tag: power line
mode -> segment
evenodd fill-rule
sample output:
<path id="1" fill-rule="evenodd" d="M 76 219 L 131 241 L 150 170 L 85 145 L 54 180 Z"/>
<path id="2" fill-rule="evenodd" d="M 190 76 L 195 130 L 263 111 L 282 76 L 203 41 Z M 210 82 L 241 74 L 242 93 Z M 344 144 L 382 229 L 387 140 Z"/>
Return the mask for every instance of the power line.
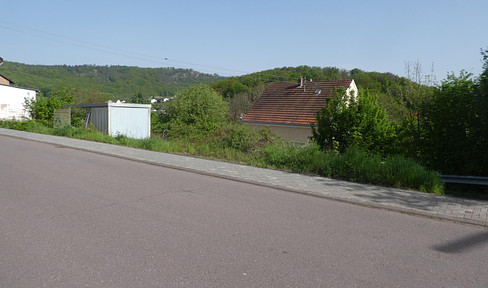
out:
<path id="1" fill-rule="evenodd" d="M 254 79 L 263 80 L 263 79 L 281 81 L 288 81 L 293 82 L 298 80 L 290 78 L 292 77 L 281 76 L 277 74 L 269 74 L 265 76 L 250 76 L 251 72 L 215 66 L 206 65 L 164 57 L 135 52 L 126 50 L 75 39 L 63 36 L 53 33 L 37 29 L 31 27 L 27 28 L 22 28 L 17 25 L 13 27 L 0 21 L 0 28 L 41 38 L 74 46 L 99 52 L 111 55 L 115 55 L 138 60 L 159 64 L 170 63 L 181 68 L 190 69 L 193 67 L 200 67 L 207 71 L 200 71 L 213 74 L 216 70 L 207 70 L 208 69 L 216 69 L 222 71 L 234 72 L 232 74 L 226 73 L 215 73 L 223 76 L 232 77 L 249 77 Z M 235 73 L 238 73 L 242 75 L 236 76 Z"/>
<path id="2" fill-rule="evenodd" d="M 188 67 L 181 67 L 181 65 L 191 66 L 221 70 L 222 71 L 226 71 L 243 74 L 247 74 L 250 72 L 245 71 L 221 67 L 206 65 L 164 57 L 140 53 L 135 52 L 89 42 L 66 37 L 56 34 L 33 28 L 29 28 L 13 27 L 7 24 L 0 22 L 0 28 L 6 29 L 12 31 L 38 37 L 45 39 L 75 46 L 100 52 L 111 55 L 116 55 L 158 64 L 164 64 L 165 62 L 179 64 L 180 68 L 190 68 Z M 219 73 L 228 76 L 233 76 L 233 75 L 226 73 Z M 205 71 L 203 72 L 215 73 L 215 70 L 209 71 Z"/>

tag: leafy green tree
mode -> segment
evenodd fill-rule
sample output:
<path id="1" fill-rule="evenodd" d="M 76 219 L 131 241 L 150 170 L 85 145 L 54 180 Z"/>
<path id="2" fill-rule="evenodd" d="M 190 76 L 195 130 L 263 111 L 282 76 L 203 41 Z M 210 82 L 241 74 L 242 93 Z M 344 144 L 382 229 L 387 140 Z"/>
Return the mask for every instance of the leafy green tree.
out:
<path id="1" fill-rule="evenodd" d="M 402 155 L 413 158 L 421 161 L 423 157 L 422 152 L 424 149 L 423 144 L 425 136 L 425 132 L 422 125 L 422 117 L 423 111 L 427 106 L 431 104 L 433 98 L 434 84 L 432 75 L 424 76 L 422 69 L 422 65 L 418 61 L 413 63 L 409 62 L 404 63 L 408 81 L 405 81 L 403 85 L 399 87 L 400 103 L 404 113 L 400 123 L 400 128 L 401 132 L 398 134 L 402 137 L 400 140 L 405 148 Z"/>
<path id="2" fill-rule="evenodd" d="M 336 150 L 342 153 L 352 146 L 359 146 L 371 151 L 379 152 L 384 154 L 389 153 L 395 148 L 394 141 L 394 128 L 389 121 L 385 110 L 380 107 L 376 96 L 371 95 L 367 92 L 361 92 L 358 96 L 358 101 L 346 101 L 343 89 L 340 89 L 334 98 L 328 99 L 327 104 L 316 116 L 318 127 L 312 127 L 313 139 L 323 150 Z"/>
<path id="3" fill-rule="evenodd" d="M 484 71 L 482 73 L 479 78 L 479 82 L 476 88 L 475 94 L 476 100 L 476 116 L 475 120 L 477 124 L 478 129 L 474 132 L 478 140 L 476 143 L 480 150 L 484 148 L 481 147 L 488 147 L 488 49 L 481 53 L 483 57 L 484 64 L 483 67 Z M 488 176 L 488 154 L 485 150 L 481 150 L 485 153 L 480 154 L 479 160 L 481 161 L 479 165 L 485 168 L 478 174 Z"/>
<path id="4" fill-rule="evenodd" d="M 251 89 L 250 88 L 236 79 L 237 78 L 231 78 L 219 82 L 212 85 L 212 89 L 213 88 L 224 96 L 224 98 L 229 99 L 233 97 L 234 95 L 247 92 Z"/>
<path id="5" fill-rule="evenodd" d="M 145 101 L 143 96 L 142 93 L 137 93 L 132 96 L 130 100 L 132 103 L 136 103 L 141 104 L 145 103 L 147 101 Z"/>
<path id="6" fill-rule="evenodd" d="M 207 134 L 219 127 L 224 123 L 229 113 L 229 107 L 227 102 L 223 99 L 221 95 L 206 85 L 199 85 L 187 89 L 177 93 L 174 99 L 166 102 L 163 107 L 159 119 L 163 123 L 162 128 L 168 130 L 170 136 L 189 136 L 194 135 Z"/>
<path id="7" fill-rule="evenodd" d="M 232 117 L 236 120 L 240 119 L 241 114 L 247 113 L 254 103 L 262 94 L 265 90 L 265 86 L 262 82 L 249 92 L 240 93 L 233 96 L 229 101 L 229 105 Z"/>
<path id="8" fill-rule="evenodd" d="M 423 123 L 426 132 L 424 160 L 428 166 L 445 174 L 488 176 L 488 154 L 485 150 L 488 146 L 488 58 L 485 50 L 482 54 L 484 61 L 484 71 L 478 79 L 473 79 L 471 74 L 461 71 L 460 76 L 449 75 L 434 92 L 433 102 L 426 108 L 423 117 Z"/>
<path id="9" fill-rule="evenodd" d="M 425 118 L 424 124 L 427 132 L 424 160 L 433 168 L 449 174 L 462 174 L 472 172 L 466 170 L 466 164 L 472 160 L 467 157 L 473 147 L 471 115 L 474 107 L 473 96 L 475 85 L 471 74 L 461 72 L 460 76 L 449 75 L 435 91 L 433 102 L 424 112 Z"/>

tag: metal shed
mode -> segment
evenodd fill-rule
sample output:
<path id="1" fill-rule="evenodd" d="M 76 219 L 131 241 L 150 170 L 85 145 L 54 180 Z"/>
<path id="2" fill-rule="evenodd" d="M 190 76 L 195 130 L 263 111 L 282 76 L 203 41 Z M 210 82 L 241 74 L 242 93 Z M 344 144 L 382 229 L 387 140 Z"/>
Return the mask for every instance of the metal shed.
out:
<path id="1" fill-rule="evenodd" d="M 79 104 L 80 105 L 67 105 L 64 107 L 71 107 L 92 108 L 87 116 L 86 122 L 92 124 L 94 128 L 115 137 L 115 136 L 122 135 L 130 138 L 141 139 L 149 138 L 151 134 L 151 104 L 138 104 L 115 102 L 109 102 L 107 103 Z"/>

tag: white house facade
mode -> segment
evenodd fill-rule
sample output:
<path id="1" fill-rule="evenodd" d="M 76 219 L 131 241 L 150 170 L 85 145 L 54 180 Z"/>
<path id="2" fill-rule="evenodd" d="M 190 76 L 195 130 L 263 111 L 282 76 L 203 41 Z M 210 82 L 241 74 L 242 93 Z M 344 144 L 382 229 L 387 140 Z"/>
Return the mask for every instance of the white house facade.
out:
<path id="1" fill-rule="evenodd" d="M 26 119 L 30 119 L 30 117 L 24 106 L 26 99 L 32 100 L 36 100 L 37 91 L 32 89 L 22 88 L 6 85 L 0 84 L 0 120 L 16 120 L 20 121 Z"/>

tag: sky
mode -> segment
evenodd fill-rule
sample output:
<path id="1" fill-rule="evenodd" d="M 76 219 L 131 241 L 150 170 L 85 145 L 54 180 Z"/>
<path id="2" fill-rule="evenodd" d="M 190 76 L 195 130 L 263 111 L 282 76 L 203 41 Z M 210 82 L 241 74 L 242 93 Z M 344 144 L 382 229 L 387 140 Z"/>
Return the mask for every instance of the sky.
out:
<path id="1" fill-rule="evenodd" d="M 200 72 L 230 76 L 242 75 L 280 67 L 294 67 L 302 65 L 339 68 L 349 70 L 356 68 L 370 72 L 387 72 L 406 77 L 406 63 L 421 63 L 423 75 L 433 75 L 440 83 L 450 72 L 458 75 L 461 69 L 478 76 L 482 69 L 480 50 L 488 50 L 488 0 L 427 0 L 393 1 L 389 0 L 347 1 L 310 0 L 306 1 L 269 1 L 265 0 L 227 1 L 212 0 L 202 1 L 173 0 L 169 1 L 141 0 L 137 1 L 115 0 L 82 1 L 50 0 L 0 0 L 0 56 L 6 61 L 46 65 L 121 65 L 125 66 L 190 68 Z"/>

